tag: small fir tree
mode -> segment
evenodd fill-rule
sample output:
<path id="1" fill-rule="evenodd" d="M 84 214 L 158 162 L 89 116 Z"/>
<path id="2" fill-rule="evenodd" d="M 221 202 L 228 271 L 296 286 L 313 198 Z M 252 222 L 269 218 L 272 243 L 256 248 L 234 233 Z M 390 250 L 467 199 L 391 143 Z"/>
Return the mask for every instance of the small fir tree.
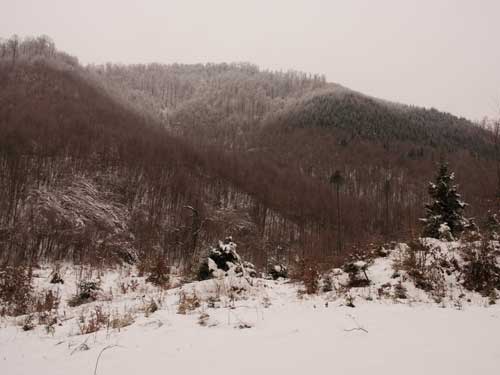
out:
<path id="1" fill-rule="evenodd" d="M 430 182 L 428 191 L 432 201 L 426 205 L 426 217 L 420 220 L 424 223 L 423 236 L 426 237 L 441 238 L 445 228 L 453 236 L 457 236 L 463 231 L 467 224 L 467 220 L 461 215 L 466 206 L 457 190 L 457 186 L 454 182 L 454 173 L 449 171 L 447 163 L 441 163 L 435 183 Z"/>

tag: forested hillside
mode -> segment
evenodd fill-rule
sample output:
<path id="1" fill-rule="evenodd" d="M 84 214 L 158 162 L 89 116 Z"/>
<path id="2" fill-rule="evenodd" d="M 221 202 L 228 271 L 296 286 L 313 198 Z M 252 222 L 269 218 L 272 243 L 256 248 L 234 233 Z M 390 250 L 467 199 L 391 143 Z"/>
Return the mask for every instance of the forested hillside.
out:
<path id="1" fill-rule="evenodd" d="M 342 229 L 347 242 L 379 238 L 395 238 L 419 233 L 418 222 L 426 196 L 427 183 L 433 176 L 436 165 L 440 160 L 448 160 L 456 172 L 466 200 L 470 202 L 468 214 L 480 220 L 492 205 L 497 193 L 497 153 L 493 134 L 465 119 L 435 110 L 397 104 L 369 97 L 332 83 L 327 83 L 323 77 L 294 72 L 268 72 L 248 64 L 159 65 L 120 66 L 109 64 L 88 68 L 108 82 L 119 85 L 133 103 L 153 103 L 159 118 L 166 128 L 200 147 L 213 147 L 231 152 L 234 157 L 257 163 L 251 172 L 261 183 L 255 189 L 276 191 L 282 182 L 284 188 L 280 194 L 275 194 L 268 204 L 293 213 L 298 221 L 305 221 L 314 227 L 330 228 L 338 225 L 331 212 L 338 209 L 331 190 L 330 178 L 336 170 L 342 174 L 341 198 L 344 209 Z M 307 181 L 299 188 L 294 188 L 294 182 Z M 321 185 L 326 192 L 320 195 Z"/>
<path id="2" fill-rule="evenodd" d="M 75 58 L 58 51 L 50 40 L 43 37 L 23 40 L 11 39 L 0 44 L 0 253 L 1 261 L 69 259 L 79 262 L 149 262 L 165 254 L 171 262 L 190 267 L 198 254 L 223 236 L 234 235 L 244 256 L 262 266 L 269 257 L 314 256 L 322 260 L 342 256 L 373 242 L 410 237 L 419 232 L 418 219 L 422 215 L 427 183 L 434 174 L 436 162 L 445 157 L 456 171 L 464 198 L 470 205 L 467 214 L 480 220 L 493 205 L 496 189 L 494 135 L 450 114 L 382 102 L 325 81 L 325 77 L 295 72 L 269 72 L 248 64 L 163 65 L 108 65 L 82 67 Z"/>
<path id="3" fill-rule="evenodd" d="M 281 109 L 293 98 L 297 99 L 314 90 L 330 86 L 322 76 L 295 72 L 273 72 L 260 70 L 256 65 L 243 64 L 232 64 L 163 65 L 159 64 L 137 65 L 122 65 L 88 66 L 87 70 L 106 82 L 110 83 L 110 89 L 119 88 L 120 94 L 143 111 L 154 114 L 171 131 L 189 138 L 192 142 L 215 143 L 230 148 L 241 148 L 247 140 L 242 135 L 255 129 L 265 116 Z"/>
<path id="4" fill-rule="evenodd" d="M 282 171 L 260 159 L 248 159 L 241 155 L 230 155 L 216 146 L 195 150 L 187 139 L 172 136 L 155 117 L 143 112 L 143 107 L 129 104 L 116 87 L 101 81 L 79 65 L 76 60 L 56 51 L 50 41 L 43 38 L 36 42 L 45 46 L 40 48 L 34 41 L 26 41 L 16 45 L 2 45 L 0 105 L 0 189 L 2 261 L 12 262 L 71 259 L 76 262 L 95 262 L 138 261 L 148 263 L 160 256 L 189 268 L 198 259 L 195 255 L 230 233 L 238 238 L 241 252 L 261 265 L 279 247 L 286 255 L 303 249 L 311 234 L 300 220 L 301 207 L 290 206 L 290 202 L 299 202 L 299 192 L 309 189 L 320 192 L 329 201 L 328 189 L 311 183 L 290 171 Z M 266 180 L 277 180 L 277 186 L 265 184 L 252 172 L 260 169 Z M 286 183 L 294 181 L 295 188 L 286 194 Z M 309 246 L 316 254 L 327 249 Z"/>
<path id="5" fill-rule="evenodd" d="M 238 225 L 239 216 L 235 214 L 233 223 L 226 219 L 235 200 L 241 205 L 251 198 L 241 195 L 227 183 L 219 182 L 216 174 L 205 167 L 203 157 L 182 141 L 173 138 L 152 121 L 147 121 L 112 98 L 77 64 L 53 51 L 42 56 L 18 53 L 15 59 L 5 57 L 0 64 L 0 203 L 1 257 L 3 261 L 65 259 L 81 262 L 137 261 L 167 254 L 173 263 L 190 258 L 194 251 L 226 234 L 226 225 Z M 246 212 L 243 206 L 238 214 L 244 217 Z"/>

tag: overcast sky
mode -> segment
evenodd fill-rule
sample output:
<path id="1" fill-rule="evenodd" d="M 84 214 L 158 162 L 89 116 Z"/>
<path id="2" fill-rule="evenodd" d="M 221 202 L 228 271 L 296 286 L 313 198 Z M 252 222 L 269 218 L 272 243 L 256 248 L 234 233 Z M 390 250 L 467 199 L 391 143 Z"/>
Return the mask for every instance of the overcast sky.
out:
<path id="1" fill-rule="evenodd" d="M 328 80 L 374 96 L 404 103 L 436 108 L 473 119 L 497 115 L 500 108 L 500 0 L 140 0 L 0 0 L 0 37 L 7 37 L 15 33 L 21 36 L 46 34 L 53 38 L 58 48 L 77 56 L 83 63 L 108 61 L 128 63 L 144 62 L 185 63 L 208 62 L 252 62 L 264 68 L 302 71 L 325 74 Z"/>

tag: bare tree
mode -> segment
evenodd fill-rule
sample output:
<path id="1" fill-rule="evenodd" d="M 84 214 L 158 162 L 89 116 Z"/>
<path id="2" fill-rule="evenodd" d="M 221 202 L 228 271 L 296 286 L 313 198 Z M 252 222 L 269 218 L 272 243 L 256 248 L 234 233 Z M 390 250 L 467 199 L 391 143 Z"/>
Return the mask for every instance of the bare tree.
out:
<path id="1" fill-rule="evenodd" d="M 8 41 L 7 44 L 12 56 L 12 65 L 16 65 L 15 64 L 17 58 L 19 45 L 19 38 L 17 35 L 13 35 Z"/>
<path id="2" fill-rule="evenodd" d="M 342 224 L 341 217 L 341 208 L 340 193 L 340 189 L 344 182 L 344 178 L 339 170 L 336 170 L 330 178 L 330 183 L 334 185 L 336 189 L 337 209 L 337 253 L 340 254 L 342 250 L 342 234 L 341 228 Z"/>
<path id="3" fill-rule="evenodd" d="M 384 184 L 384 196 L 385 200 L 384 221 L 384 236 L 388 236 L 390 232 L 390 206 L 391 184 L 391 178 L 392 177 L 388 176 L 385 181 Z"/>
<path id="4" fill-rule="evenodd" d="M 497 119 L 494 124 L 493 128 L 495 148 L 496 160 L 497 183 L 496 194 L 496 200 L 497 210 L 500 210 L 500 119 Z"/>
<path id="5" fill-rule="evenodd" d="M 5 58 L 7 54 L 7 41 L 2 38 L 0 38 L 0 58 Z"/>

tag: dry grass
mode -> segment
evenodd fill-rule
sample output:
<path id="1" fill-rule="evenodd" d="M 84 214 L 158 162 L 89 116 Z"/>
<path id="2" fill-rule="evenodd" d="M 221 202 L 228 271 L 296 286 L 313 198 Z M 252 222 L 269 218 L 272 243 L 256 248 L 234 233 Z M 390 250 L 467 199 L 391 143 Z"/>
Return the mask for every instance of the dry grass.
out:
<path id="1" fill-rule="evenodd" d="M 179 295 L 179 303 L 177 313 L 180 314 L 187 314 L 187 313 L 195 310 L 201 306 L 200 301 L 195 292 L 191 295 L 186 294 L 185 292 L 181 291 Z"/>
<path id="2" fill-rule="evenodd" d="M 117 311 L 111 313 L 104 311 L 103 307 L 98 305 L 91 311 L 90 316 L 86 316 L 84 312 L 82 312 L 79 318 L 79 329 L 81 334 L 87 334 L 96 332 L 103 329 L 115 329 L 119 330 L 132 324 L 135 322 L 135 316 L 131 310 L 127 310 L 122 314 Z"/>

